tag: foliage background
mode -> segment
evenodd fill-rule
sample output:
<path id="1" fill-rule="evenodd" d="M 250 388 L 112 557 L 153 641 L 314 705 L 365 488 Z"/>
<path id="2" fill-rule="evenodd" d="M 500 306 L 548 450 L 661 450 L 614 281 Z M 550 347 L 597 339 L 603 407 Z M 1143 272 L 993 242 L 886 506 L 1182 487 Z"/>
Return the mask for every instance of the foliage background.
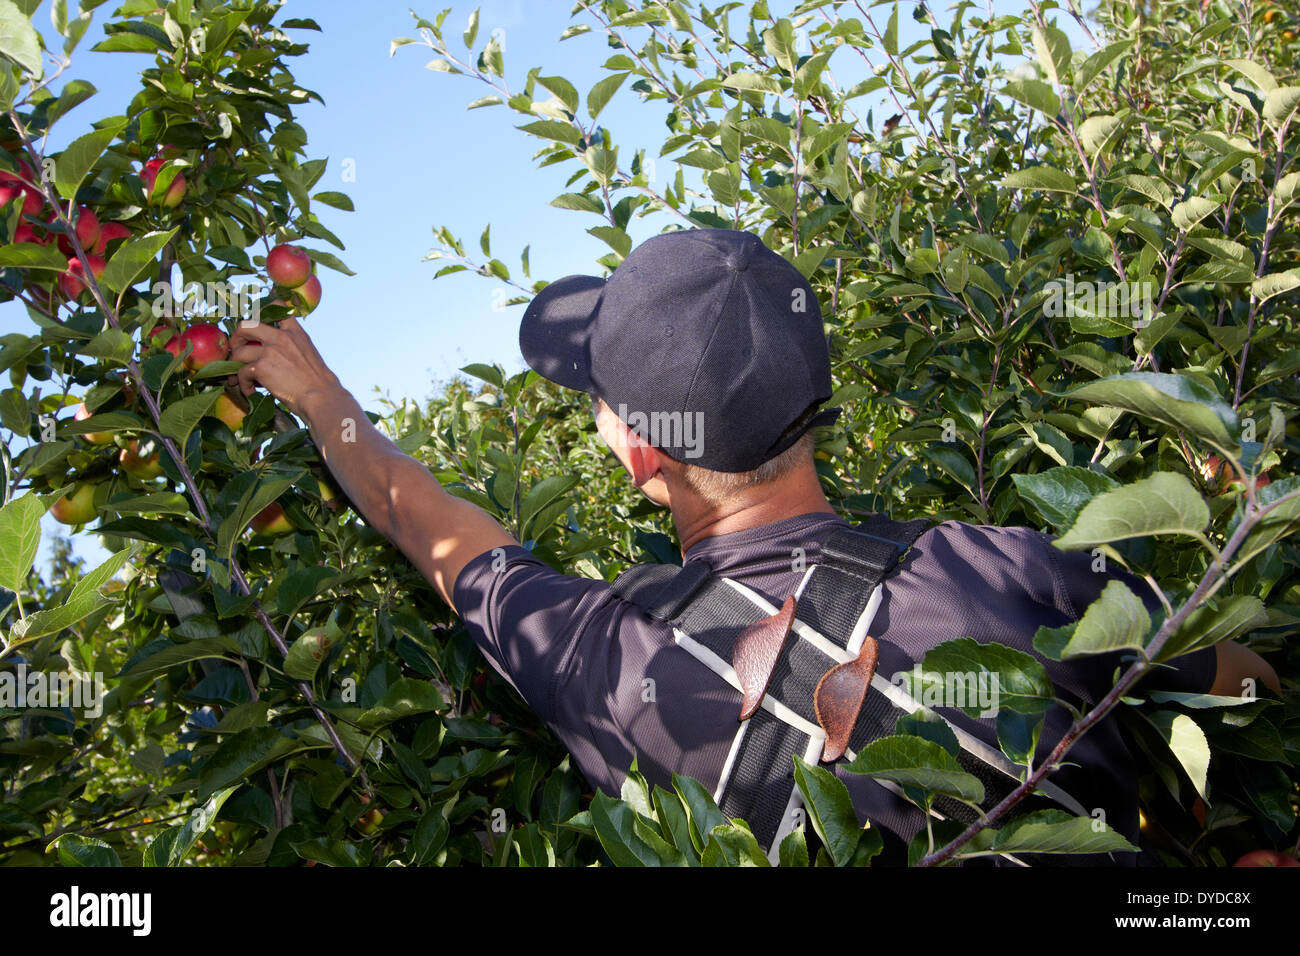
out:
<path id="1" fill-rule="evenodd" d="M 1095 48 L 1075 51 L 1054 22 L 1080 12 L 1046 2 L 1000 17 L 963 2 L 942 22 L 927 4 L 803 3 L 789 20 L 753 6 L 603 2 L 577 5 L 572 29 L 609 37 L 608 78 L 586 92 L 540 68 L 519 78 L 485 30 L 453 31 L 434 16 L 395 46 L 431 48 L 436 69 L 487 86 L 469 95 L 519 124 L 542 164 L 573 170 L 559 205 L 610 248 L 600 265 L 612 268 L 630 248 L 629 226 L 641 216 L 754 230 L 811 278 L 826 318 L 843 423 L 819 441 L 818 467 L 829 495 L 846 516 L 874 512 L 1043 527 L 1158 581 L 1170 607 L 1164 619 L 1139 619 L 1122 599 L 1095 608 L 1073 636 L 1079 653 L 1142 649 L 1153 658 L 1235 636 L 1267 656 L 1293 693 L 1300 600 L 1293 543 L 1297 301 L 1295 17 L 1275 5 L 1104 3 L 1082 22 Z M 56 712 L 5 715 L 0 846 L 7 862 L 433 864 L 758 863 L 754 845 L 687 781 L 653 792 L 635 772 L 619 801 L 593 796 L 550 734 L 485 666 L 463 630 L 391 548 L 349 513 L 324 506 L 320 464 L 301 429 L 276 430 L 271 402 L 258 402 L 239 434 L 197 415 L 183 435 L 109 385 L 129 353 L 162 411 L 207 394 L 147 347 L 151 294 L 123 285 L 102 302 L 51 318 L 32 308 L 38 334 L 4 337 L 8 493 L 57 495 L 74 478 L 100 479 L 101 532 L 127 550 L 124 580 L 73 622 L 20 645 L 28 667 L 116 675 L 104 717 L 87 723 Z M 157 57 L 158 73 L 71 192 L 140 236 L 179 229 L 168 249 L 195 275 L 224 279 L 257 267 L 259 235 L 330 244 L 311 204 L 347 202 L 310 193 L 319 174 L 290 110 L 301 99 L 285 61 L 303 50 L 270 26 L 273 5 L 138 2 L 123 5 L 118 43 Z M 395 404 L 380 423 L 456 493 L 480 503 L 555 567 L 608 580 L 633 560 L 677 561 L 672 527 L 632 490 L 593 431 L 588 408 L 531 374 L 475 365 L 441 397 Z M 1120 708 L 1151 768 L 1142 783 L 1147 858 L 1168 865 L 1229 863 L 1248 848 L 1295 846 L 1300 719 L 1292 692 L 1281 702 L 1146 696 L 1127 685 Z M 58 443 L 40 442 L 39 416 L 78 403 L 78 389 L 93 385 L 122 438 L 151 429 L 174 440 L 168 489 L 132 487 L 62 414 Z M 817 769 L 802 768 L 814 863 L 868 863 L 879 846 Z M 1050 280 L 1152 282 L 1150 325 L 1093 309 L 1049 315 Z M 471 269 L 525 297 L 538 287 L 525 252 L 508 266 L 485 228 L 477 245 L 440 226 L 442 274 Z M 661 155 L 625 155 L 599 116 L 615 94 L 671 105 Z M 165 142 L 181 145 L 194 188 L 173 218 L 149 205 L 127 165 Z M 79 569 L 62 559 L 6 610 L 10 666 L 20 619 L 70 606 Z M 158 573 L 190 570 L 193 547 L 232 546 L 197 588 L 198 613 L 181 623 Z M 269 544 L 237 534 L 263 503 L 279 497 L 297 530 Z M 196 62 L 183 54 L 193 30 L 238 20 L 221 49 Z M 213 165 L 213 110 L 237 117 L 229 164 Z M 1212 453 L 1273 482 L 1230 488 L 1206 466 Z M 5 280 L 15 295 L 51 278 L 32 262 L 8 258 Z M 977 836 L 962 852 L 1037 845 L 1041 831 Z M 265 90 L 189 87 L 192 70 L 265 85 Z M 911 743 L 916 772 L 946 768 L 941 744 Z M 66 94 L 19 110 L 34 128 L 61 112 Z M 251 614 L 254 600 L 298 656 L 288 659 Z M 900 16 L 925 25 L 929 38 L 899 49 Z M 676 170 L 661 192 L 644 170 L 651 158 Z M 334 751 L 325 724 L 333 725 L 361 771 Z M 925 833 L 913 860 L 957 833 Z M 809 860 L 800 840 L 781 852 L 786 864 Z M 132 239 L 144 268 L 162 248 Z M 1137 533 L 1117 533 L 1115 519 L 1137 512 Z M 103 331 L 110 312 L 132 345 Z"/>

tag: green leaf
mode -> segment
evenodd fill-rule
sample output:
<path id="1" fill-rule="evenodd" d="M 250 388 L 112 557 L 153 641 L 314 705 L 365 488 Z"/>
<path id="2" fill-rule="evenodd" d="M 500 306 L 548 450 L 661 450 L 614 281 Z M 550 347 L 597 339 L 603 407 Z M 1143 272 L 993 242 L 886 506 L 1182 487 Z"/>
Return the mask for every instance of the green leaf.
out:
<path id="1" fill-rule="evenodd" d="M 1253 595 L 1232 595 L 1221 599 L 1215 604 L 1207 603 L 1193 610 L 1174 633 L 1169 636 L 1155 659 L 1163 662 L 1185 653 L 1232 639 L 1267 622 L 1268 616 L 1261 600 Z"/>
<path id="2" fill-rule="evenodd" d="M 536 82 L 540 85 L 559 98 L 564 105 L 571 114 L 577 114 L 579 105 L 579 96 L 573 84 L 563 77 L 559 76 L 543 77 L 538 76 Z"/>
<path id="3" fill-rule="evenodd" d="M 782 90 L 780 83 L 773 77 L 766 75 L 743 72 L 737 72 L 723 78 L 723 86 L 732 89 L 744 91 L 756 91 L 766 93 L 779 94 Z"/>
<path id="4" fill-rule="evenodd" d="M 1033 42 L 1039 63 L 1043 68 L 1050 82 L 1055 85 L 1068 81 L 1071 58 L 1071 48 L 1067 36 L 1057 28 L 1049 24 L 1044 26 L 1035 24 L 1032 31 Z"/>
<path id="5" fill-rule="evenodd" d="M 179 866 L 199 838 L 208 830 L 222 806 L 234 791 L 234 786 L 217 792 L 200 806 L 194 809 L 184 823 L 163 830 L 149 844 L 142 855 L 141 865 L 148 867 L 168 866 Z"/>
<path id="6" fill-rule="evenodd" d="M 186 515 L 190 513 L 189 501 L 184 495 L 174 492 L 161 492 L 110 500 L 104 504 L 103 510 L 116 512 L 120 514 L 173 514 Z"/>
<path id="7" fill-rule="evenodd" d="M 110 433 L 125 431 L 143 431 L 147 427 L 145 421 L 137 415 L 126 411 L 119 410 L 105 413 L 97 413 L 80 421 L 70 420 L 60 428 L 60 433 L 64 435 L 76 435 L 101 432 Z"/>
<path id="8" fill-rule="evenodd" d="M 257 514 L 275 500 L 305 474 L 305 470 L 300 469 L 290 474 L 264 478 L 243 494 L 238 505 L 220 525 L 217 536 L 218 552 L 221 558 L 230 558 L 235 541 Z"/>
<path id="9" fill-rule="evenodd" d="M 609 797 L 601 791 L 597 791 L 590 805 L 591 820 L 602 847 L 617 866 L 686 866 L 684 856 L 661 837 L 637 815 L 627 803 Z"/>
<path id="10" fill-rule="evenodd" d="M 1294 113 L 1300 106 L 1300 86 L 1282 86 L 1269 91 L 1266 95 L 1263 110 L 1263 116 L 1266 121 L 1276 127 L 1281 127 Z"/>
<path id="11" fill-rule="evenodd" d="M 58 192 L 64 199 L 74 199 L 82 182 L 110 144 L 127 124 L 126 117 L 116 117 L 105 121 L 100 128 L 73 141 L 60 155 L 55 165 L 55 185 Z"/>
<path id="12" fill-rule="evenodd" d="M 779 849 L 779 866 L 784 867 L 809 867 L 809 855 L 803 827 L 798 827 L 788 833 L 781 843 Z"/>
<path id="13" fill-rule="evenodd" d="M 1013 172 L 1002 179 L 998 185 L 1008 188 L 1021 189 L 1032 189 L 1048 191 L 1058 191 L 1073 194 L 1077 192 L 1077 185 L 1072 175 L 1058 168 L 1047 166 L 1034 166 L 1029 168 Z"/>
<path id="14" fill-rule="evenodd" d="M 940 643 L 925 654 L 922 665 L 922 681 L 928 683 L 927 674 L 943 688 L 947 675 L 974 675 L 974 686 L 966 680 L 952 686 L 965 700 L 960 704 L 949 702 L 945 706 L 958 706 L 971 717 L 988 716 L 1001 709 L 1033 714 L 1050 710 L 1056 701 L 1053 686 L 1041 662 L 1029 654 L 998 643 L 983 644 L 971 638 L 959 638 Z M 923 689 L 913 688 L 913 695 L 924 704 Z"/>
<path id="15" fill-rule="evenodd" d="M 97 611 L 116 602 L 100 595 L 99 590 L 137 550 L 134 545 L 112 555 L 93 571 L 83 576 L 78 582 L 63 605 L 53 608 L 40 610 L 14 624 L 10 633 L 11 639 L 7 650 L 11 650 L 20 643 L 26 643 L 48 634 L 56 633 L 74 625 Z"/>
<path id="16" fill-rule="evenodd" d="M 17 593 L 24 593 L 27 589 L 27 577 L 39 548 L 40 538 L 40 522 L 47 509 L 39 496 L 32 492 L 20 497 L 12 499 L 0 509 L 0 586 Z"/>
<path id="17" fill-rule="evenodd" d="M 1082 508 L 1070 529 L 1054 543 L 1063 550 L 1080 550 L 1132 538 L 1163 534 L 1177 534 L 1198 537 L 1209 521 L 1209 508 L 1187 478 L 1177 473 L 1159 472 L 1149 477 L 1096 496 Z"/>
<path id="18" fill-rule="evenodd" d="M 979 779 L 964 771 L 953 756 L 939 744 L 917 737 L 893 735 L 876 739 L 861 751 L 844 770 L 909 786 L 921 787 L 971 803 L 983 803 L 984 789 Z"/>
<path id="19" fill-rule="evenodd" d="M 1185 201 L 1175 204 L 1171 211 L 1171 218 L 1175 227 L 1181 231 L 1186 231 L 1219 207 L 1219 202 L 1203 197 L 1192 197 Z"/>
<path id="20" fill-rule="evenodd" d="M 1050 120 L 1054 120 L 1061 109 L 1060 98 L 1049 84 L 1035 79 L 1021 79 L 1009 82 L 1002 88 L 1002 92 L 1016 100 L 1041 112 Z"/>
<path id="21" fill-rule="evenodd" d="M 702 855 L 702 865 L 706 867 L 770 867 L 771 865 L 751 831 L 743 827 L 732 825 L 724 825 L 716 828 L 710 833 L 708 842 Z"/>
<path id="22" fill-rule="evenodd" d="M 1223 62 L 1228 66 L 1245 76 L 1263 92 L 1267 94 L 1277 88 L 1277 82 L 1267 69 L 1255 62 L 1244 59 L 1230 59 Z"/>
<path id="23" fill-rule="evenodd" d="M 563 209 L 603 214 L 604 206 L 600 201 L 586 194 L 570 193 L 565 193 L 552 200 L 550 205 Z"/>
<path id="24" fill-rule="evenodd" d="M 1122 408 L 1140 416 L 1196 435 L 1223 449 L 1234 451 L 1238 447 L 1231 435 L 1237 429 L 1237 417 L 1232 408 L 1210 389 L 1189 377 L 1167 373 L 1131 372 L 1083 384 L 1064 393 L 1066 398 Z"/>
<path id="25" fill-rule="evenodd" d="M 117 854 L 109 845 L 100 839 L 72 834 L 64 834 L 51 843 L 47 848 L 47 852 L 56 850 L 59 861 L 63 866 L 82 867 L 121 867 L 122 863 Z"/>
<path id="26" fill-rule="evenodd" d="M 62 255 L 54 244 L 46 245 L 31 243 L 19 243 L 0 246 L 0 267 L 28 268 L 62 272 L 68 269 L 68 257 Z"/>
<path id="27" fill-rule="evenodd" d="M 354 204 L 350 197 L 345 193 L 333 191 L 324 191 L 313 195 L 311 198 L 314 202 L 318 202 L 331 207 L 347 211 L 354 211 Z"/>
<path id="28" fill-rule="evenodd" d="M 1206 795 L 1206 781 L 1211 755 L 1209 745 L 1204 733 L 1194 719 L 1187 715 L 1171 711 L 1159 711 L 1149 715 L 1144 715 L 1159 733 L 1190 778 L 1198 794 L 1204 799 Z"/>
<path id="29" fill-rule="evenodd" d="M 364 712 L 356 721 L 363 730 L 373 730 L 415 714 L 439 711 L 444 707 L 444 702 L 436 687 L 430 682 L 402 676 L 392 683 L 373 707 Z"/>
<path id="30" fill-rule="evenodd" d="M 808 764 L 797 753 L 794 757 L 794 770 L 796 783 L 802 795 L 814 828 L 837 866 L 847 865 L 851 860 L 862 833 L 848 789 L 833 773 L 818 766 Z"/>
<path id="31" fill-rule="evenodd" d="M 1014 474 L 1012 479 L 1021 498 L 1034 505 L 1047 521 L 1060 531 L 1073 524 L 1080 510 L 1095 496 L 1120 487 L 1119 483 L 1107 476 L 1086 468 L 1070 466 L 1052 468 L 1034 475 Z"/>
<path id="32" fill-rule="evenodd" d="M 164 673 L 177 665 L 199 660 L 232 657 L 237 649 L 231 639 L 223 636 L 190 641 L 166 647 L 137 661 L 119 675 L 123 678 L 135 679 Z"/>
<path id="33" fill-rule="evenodd" d="M 1293 269 L 1285 272 L 1275 273 L 1263 276 L 1253 281 L 1251 287 L 1251 293 L 1261 302 L 1280 294 L 1290 291 L 1300 286 L 1300 269 Z"/>
<path id="34" fill-rule="evenodd" d="M 1122 582 L 1113 579 L 1108 581 L 1100 596 L 1091 603 L 1080 620 L 1057 629 L 1040 627 L 1034 637 L 1034 648 L 1051 659 L 1061 660 L 1122 650 L 1142 650 L 1151 628 L 1150 617 L 1140 599 Z"/>
<path id="35" fill-rule="evenodd" d="M 1135 852 L 1138 848 L 1100 821 L 1090 817 L 1076 817 L 1062 810 L 1051 809 L 1033 812 L 1011 822 L 996 832 L 989 851 L 995 853 L 1054 853 L 1069 854 L 1123 852 Z"/>
<path id="36" fill-rule="evenodd" d="M 103 282 L 111 291 L 120 292 L 130 287 L 154 261 L 160 252 L 177 232 L 178 227 L 165 232 L 155 231 L 147 233 L 137 238 L 131 238 L 118 249 L 105 268 Z"/>
<path id="37" fill-rule="evenodd" d="M 342 632 L 331 622 L 323 626 L 311 629 L 303 633 L 290 647 L 285 659 L 283 668 L 286 674 L 296 679 L 310 682 L 314 679 L 316 672 L 332 651 L 342 639 Z"/>
<path id="38" fill-rule="evenodd" d="M 692 836 L 697 850 L 702 852 L 707 842 L 707 837 L 714 827 L 729 824 L 728 819 L 717 806 L 709 792 L 697 780 L 674 773 L 672 778 L 675 791 L 681 798 L 688 812 Z"/>
<path id="39" fill-rule="evenodd" d="M 224 390 L 220 388 L 213 388 L 199 394 L 185 398 L 170 404 L 162 411 L 159 422 L 160 430 L 162 434 L 175 440 L 179 447 L 184 447 L 190 433 L 198 423 L 212 408 Z"/>
<path id="40" fill-rule="evenodd" d="M 0 0 L 0 54 L 32 76 L 38 79 L 43 75 L 40 38 L 30 22 L 30 16 L 26 15 L 10 0 Z"/>
<path id="41" fill-rule="evenodd" d="M 527 537 L 532 519 L 544 508 L 577 485 L 580 480 L 578 475 L 555 475 L 543 479 L 531 486 L 523 497 L 520 505 L 519 522 L 521 533 Z"/>
<path id="42" fill-rule="evenodd" d="M 1238 562 L 1244 561 L 1300 529 L 1300 496 L 1290 498 L 1285 504 L 1275 505 L 1282 498 L 1300 491 L 1300 477 L 1295 476 L 1272 482 L 1256 492 L 1257 506 L 1262 509 L 1272 506 L 1272 510 L 1262 517 L 1244 540 L 1234 559 Z M 1244 501 L 1238 507 L 1228 531 L 1229 535 L 1235 532 L 1243 517 Z"/>

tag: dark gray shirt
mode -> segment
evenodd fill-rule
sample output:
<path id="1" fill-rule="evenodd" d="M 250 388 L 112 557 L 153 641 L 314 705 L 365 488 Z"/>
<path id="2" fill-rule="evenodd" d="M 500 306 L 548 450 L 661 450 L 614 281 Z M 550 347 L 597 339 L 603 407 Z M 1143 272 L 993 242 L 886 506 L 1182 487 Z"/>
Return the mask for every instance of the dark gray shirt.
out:
<path id="1" fill-rule="evenodd" d="M 470 634 L 493 666 L 556 733 L 592 785 L 616 796 L 634 756 L 649 781 L 669 788 L 674 771 L 716 789 L 737 725 L 741 694 L 675 644 L 671 629 L 613 595 L 607 582 L 559 574 L 520 546 L 509 546 L 495 562 L 491 551 L 472 559 L 455 582 L 454 601 Z M 955 637 L 1002 643 L 1040 658 L 1056 688 L 1076 705 L 1097 702 L 1112 685 L 1118 653 L 1057 663 L 1035 653 L 1031 640 L 1040 626 L 1057 627 L 1079 618 L 1111 575 L 1092 572 L 1092 555 L 1059 551 L 1048 536 L 1032 529 L 977 526 L 949 521 L 926 531 L 884 582 L 882 601 L 869 631 L 881 644 L 878 672 L 888 678 L 922 660 L 929 648 Z M 792 554 L 802 547 L 807 564 L 819 562 L 822 543 L 846 522 L 831 513 L 814 513 L 699 541 L 684 556 L 752 588 L 778 607 L 803 576 L 792 567 Z M 1137 838 L 1137 768 L 1112 716 L 1085 734 L 1065 758 L 1079 767 L 1064 767 L 1051 778 L 1135 843 Z M 869 779 L 841 771 L 835 770 L 849 788 L 860 816 L 908 840 L 924 823 L 919 811 Z M 1216 671 L 1213 647 L 1179 658 L 1177 666 L 1148 676 L 1147 681 L 1169 690 L 1208 691 Z M 1038 752 L 1045 756 L 1070 725 L 1070 714 L 1058 705 L 1047 715 Z M 993 719 L 968 718 L 955 709 L 942 708 L 941 714 L 997 747 Z M 1139 597 L 1156 605 L 1144 583 L 1121 575 Z"/>

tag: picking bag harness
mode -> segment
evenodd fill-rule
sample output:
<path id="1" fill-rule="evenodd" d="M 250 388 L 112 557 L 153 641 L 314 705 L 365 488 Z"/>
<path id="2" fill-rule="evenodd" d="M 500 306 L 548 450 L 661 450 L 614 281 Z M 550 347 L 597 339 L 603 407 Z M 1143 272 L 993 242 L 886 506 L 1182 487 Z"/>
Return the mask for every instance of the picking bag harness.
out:
<path id="1" fill-rule="evenodd" d="M 850 760 L 871 741 L 893 733 L 898 718 L 923 706 L 902 687 L 875 673 L 880 647 L 867 633 L 882 598 L 881 581 L 930 524 L 924 520 L 900 523 L 878 514 L 852 528 L 837 530 L 823 546 L 821 562 L 808 567 L 796 590 L 779 609 L 744 584 L 713 574 L 704 562 L 635 565 L 622 573 L 612 585 L 613 593 L 673 628 L 676 643 L 742 694 L 741 719 L 713 799 L 728 818 L 743 817 L 771 860 L 776 861 L 781 840 L 797 826 L 802 799 L 793 777 L 793 755 L 815 765 L 845 757 Z M 956 761 L 984 784 L 986 813 L 1019 785 L 1021 770 L 1002 753 L 940 715 L 954 732 L 961 748 Z M 932 803 L 932 815 L 971 824 L 979 817 L 970 806 L 941 795 Z M 1037 790 L 1076 815 L 1089 816 L 1080 802 L 1046 780 Z M 900 796 L 902 788 L 879 778 L 878 783 Z"/>

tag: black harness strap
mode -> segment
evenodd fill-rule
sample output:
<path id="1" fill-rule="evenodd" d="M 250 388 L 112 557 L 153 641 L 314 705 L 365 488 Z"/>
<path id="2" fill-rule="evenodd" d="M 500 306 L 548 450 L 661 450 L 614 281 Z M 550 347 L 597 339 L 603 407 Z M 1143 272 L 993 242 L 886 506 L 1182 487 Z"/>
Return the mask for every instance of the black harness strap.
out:
<path id="1" fill-rule="evenodd" d="M 925 520 L 900 523 L 878 516 L 860 528 L 838 530 L 823 545 L 821 559 L 807 579 L 797 607 L 796 618 L 841 648 L 848 648 L 853 631 L 880 581 L 929 524 Z M 715 576 L 704 562 L 689 562 L 685 565 L 640 565 L 627 569 L 611 586 L 616 595 L 642 608 L 652 618 L 669 623 L 727 665 L 739 631 L 764 615 L 760 607 Z M 729 762 L 730 771 L 718 802 L 725 815 L 747 819 L 761 845 L 770 846 L 780 827 L 794 787 L 792 755 L 808 755 L 813 735 L 761 708 L 742 727 Z M 816 728 L 813 692 L 824 674 L 839 662 L 809 641 L 790 639 L 774 669 L 767 694 Z M 867 697 L 881 713 L 853 736 L 869 740 L 891 731 L 899 711 L 876 694 Z"/>

